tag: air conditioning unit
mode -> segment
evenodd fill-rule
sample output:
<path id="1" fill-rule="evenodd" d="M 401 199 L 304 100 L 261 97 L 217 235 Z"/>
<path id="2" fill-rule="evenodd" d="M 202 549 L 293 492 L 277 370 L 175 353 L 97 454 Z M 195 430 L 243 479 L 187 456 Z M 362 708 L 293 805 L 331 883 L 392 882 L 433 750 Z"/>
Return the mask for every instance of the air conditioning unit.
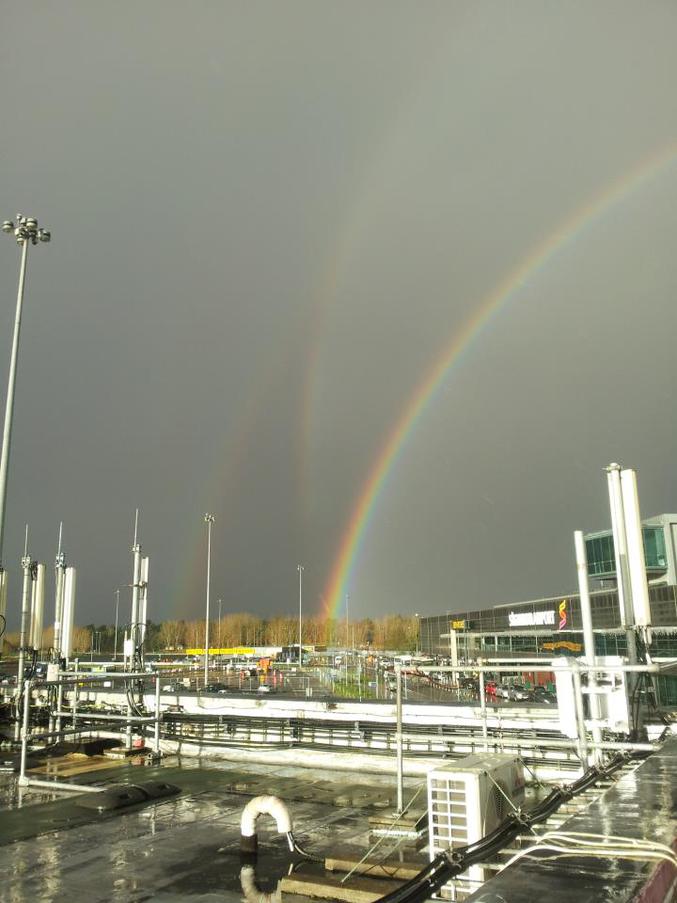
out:
<path id="1" fill-rule="evenodd" d="M 521 760 L 517 756 L 496 754 L 474 754 L 458 760 L 442 768 L 430 771 L 427 776 L 428 796 L 429 843 L 431 861 L 441 851 L 465 846 L 480 839 L 495 829 L 524 799 L 524 770 Z M 440 897 L 446 900 L 463 900 L 489 877 L 481 866 L 473 866 L 440 890 Z"/>

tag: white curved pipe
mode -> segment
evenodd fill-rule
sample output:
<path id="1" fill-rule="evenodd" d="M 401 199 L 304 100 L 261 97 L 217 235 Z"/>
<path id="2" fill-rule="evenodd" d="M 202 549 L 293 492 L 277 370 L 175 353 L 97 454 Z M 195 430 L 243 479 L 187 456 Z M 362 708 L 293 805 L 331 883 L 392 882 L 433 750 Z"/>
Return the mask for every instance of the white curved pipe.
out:
<path id="1" fill-rule="evenodd" d="M 256 797 L 249 801 L 242 812 L 241 821 L 241 846 L 243 850 L 254 852 L 257 846 L 256 831 L 256 821 L 261 814 L 268 814 L 274 818 L 278 833 L 288 835 L 292 832 L 291 818 L 285 803 L 280 798 L 270 795 Z"/>

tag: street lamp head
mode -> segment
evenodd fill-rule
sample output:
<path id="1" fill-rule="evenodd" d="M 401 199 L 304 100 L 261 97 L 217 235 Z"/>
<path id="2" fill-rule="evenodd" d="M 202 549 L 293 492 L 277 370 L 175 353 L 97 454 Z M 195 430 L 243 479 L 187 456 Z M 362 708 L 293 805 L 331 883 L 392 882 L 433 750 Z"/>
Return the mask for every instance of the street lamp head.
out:
<path id="1" fill-rule="evenodd" d="M 7 220 L 3 221 L 2 226 L 2 230 L 6 233 L 15 235 L 17 243 L 21 245 L 28 241 L 35 245 L 39 241 L 48 243 L 51 239 L 51 233 L 47 230 L 39 228 L 37 219 L 31 217 L 27 217 L 21 214 L 17 214 L 15 221 Z"/>
<path id="2" fill-rule="evenodd" d="M 209 513 L 205 513 L 204 518 L 205 523 L 210 524 L 214 522 L 215 521 L 215 517 L 214 515 Z"/>

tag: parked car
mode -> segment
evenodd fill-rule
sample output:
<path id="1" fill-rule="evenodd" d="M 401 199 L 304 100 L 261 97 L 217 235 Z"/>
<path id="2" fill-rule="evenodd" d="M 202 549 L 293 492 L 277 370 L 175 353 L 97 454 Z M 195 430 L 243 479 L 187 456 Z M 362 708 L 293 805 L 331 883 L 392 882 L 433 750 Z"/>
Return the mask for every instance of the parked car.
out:
<path id="1" fill-rule="evenodd" d="M 509 688 L 509 696 L 508 698 L 514 701 L 528 701 L 530 698 L 530 691 L 526 689 L 523 685 L 516 684 Z"/>
<path id="2" fill-rule="evenodd" d="M 223 683 L 216 682 L 208 684 L 204 687 L 203 692 L 210 693 L 217 693 L 219 694 L 228 692 L 228 686 Z"/>
<path id="3" fill-rule="evenodd" d="M 511 698 L 511 689 L 508 685 L 500 684 L 495 685 L 495 694 L 496 698 L 508 700 Z"/>
<path id="4" fill-rule="evenodd" d="M 556 704 L 557 698 L 555 693 L 543 686 L 540 685 L 533 688 L 531 692 L 533 701 L 537 703 L 546 704 Z"/>

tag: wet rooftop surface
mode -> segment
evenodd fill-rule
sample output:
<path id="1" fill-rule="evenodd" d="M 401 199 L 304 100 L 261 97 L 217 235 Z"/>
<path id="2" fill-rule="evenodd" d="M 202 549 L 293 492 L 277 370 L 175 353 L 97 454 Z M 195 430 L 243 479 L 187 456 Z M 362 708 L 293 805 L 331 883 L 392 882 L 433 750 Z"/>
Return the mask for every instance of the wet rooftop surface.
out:
<path id="1" fill-rule="evenodd" d="M 543 852 L 518 861 L 504 870 L 468 899 L 467 903 L 529 903 L 544 899 L 551 903 L 623 903 L 640 899 L 645 902 L 675 899 L 667 894 L 676 877 L 673 866 L 637 861 L 598 854 L 587 856 L 553 856 L 553 852 Z M 558 828 L 559 832 L 583 832 L 654 841 L 676 849 L 677 825 L 677 739 L 667 741 L 662 749 L 632 771 L 622 776 L 614 786 L 604 792 L 583 812 L 572 817 Z"/>
<path id="2" fill-rule="evenodd" d="M 393 811 L 395 785 L 390 775 L 349 774 L 285 766 L 243 765 L 211 759 L 179 761 L 175 756 L 156 766 L 108 764 L 102 759 L 79 759 L 81 765 L 100 768 L 78 774 L 72 758 L 60 760 L 52 771 L 62 781 L 95 784 L 132 783 L 158 779 L 177 785 L 182 791 L 177 796 L 105 814 L 81 806 L 76 795 L 18 787 L 15 774 L 0 775 L 0 899 L 9 903 L 33 903 L 37 900 L 104 901 L 261 901 L 260 893 L 245 895 L 248 874 L 239 850 L 239 824 L 243 807 L 252 795 L 275 794 L 287 801 L 298 841 L 317 856 L 360 859 L 374 841 L 368 818 Z M 468 900 L 474 903 L 529 903 L 547 899 L 549 903 L 618 903 L 635 899 L 652 875 L 656 896 L 643 896 L 642 901 L 663 900 L 675 873 L 668 868 L 657 874 L 655 864 L 598 856 L 549 859 L 524 858 L 487 883 Z M 561 824 L 559 832 L 587 832 L 655 840 L 671 846 L 675 838 L 677 817 L 677 738 L 639 766 L 623 774 L 614 786 L 600 794 L 584 811 Z M 261 892 L 274 892 L 280 879 L 299 866 L 299 873 L 324 875 L 324 868 L 288 852 L 284 838 L 276 834 L 272 820 L 261 819 L 256 877 Z M 373 860 L 426 864 L 426 854 L 401 840 L 389 838 L 381 842 Z M 414 809 L 425 808 L 425 781 L 411 778 L 405 781 L 405 801 L 417 794 Z M 284 892 L 284 903 L 305 903 L 309 898 Z"/>
<path id="3" fill-rule="evenodd" d="M 287 800 L 297 839 L 308 849 L 321 857 L 342 855 L 359 860 L 370 844 L 369 816 L 384 812 L 395 796 L 391 780 L 369 775 L 346 776 L 294 768 L 234 767 L 213 760 L 187 763 L 169 759 L 162 766 L 146 767 L 122 766 L 69 778 L 82 783 L 139 782 L 159 777 L 182 788 L 177 796 L 110 814 L 80 807 L 76 796 L 31 788 L 18 789 L 13 774 L 0 777 L 0 868 L 3 902 L 22 903 L 55 899 L 96 901 L 197 900 L 241 901 L 248 899 L 242 891 L 239 825 L 243 807 L 252 795 L 269 792 Z M 278 880 L 301 862 L 304 874 L 324 869 L 288 852 L 284 837 L 276 834 L 273 821 L 261 819 L 256 878 L 261 891 L 275 892 Z M 398 861 L 403 857 L 402 844 L 392 838 L 378 848 L 385 861 Z M 425 864 L 425 855 L 409 848 L 404 858 Z M 413 795 L 422 782 L 410 780 L 404 799 Z M 284 893 L 284 901 L 299 903 L 307 898 Z M 20 807 L 6 808 L 18 795 Z M 424 789 L 417 798 L 424 805 Z"/>

